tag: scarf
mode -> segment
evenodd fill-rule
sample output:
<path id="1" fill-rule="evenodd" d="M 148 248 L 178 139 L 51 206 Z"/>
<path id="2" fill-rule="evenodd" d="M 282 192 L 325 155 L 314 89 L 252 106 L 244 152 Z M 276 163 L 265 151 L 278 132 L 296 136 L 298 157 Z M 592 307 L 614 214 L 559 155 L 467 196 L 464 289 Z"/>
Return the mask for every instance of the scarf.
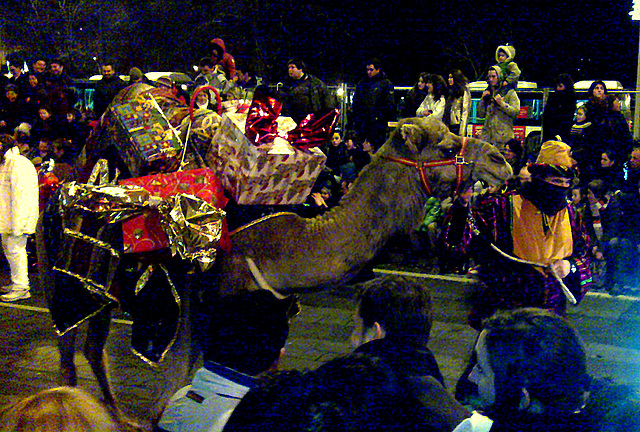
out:
<path id="1" fill-rule="evenodd" d="M 533 203 L 542 213 L 548 216 L 553 216 L 563 209 L 567 207 L 568 203 L 568 198 L 569 188 L 555 185 L 548 183 L 541 179 L 534 176 L 530 182 L 526 182 L 522 185 L 521 192 L 522 196 Z"/>

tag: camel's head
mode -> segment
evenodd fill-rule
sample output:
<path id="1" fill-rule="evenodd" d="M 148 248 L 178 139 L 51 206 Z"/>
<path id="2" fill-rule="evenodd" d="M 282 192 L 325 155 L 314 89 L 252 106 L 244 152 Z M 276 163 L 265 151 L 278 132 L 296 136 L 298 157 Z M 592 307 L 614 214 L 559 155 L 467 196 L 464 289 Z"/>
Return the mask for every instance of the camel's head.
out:
<path id="1" fill-rule="evenodd" d="M 386 152 L 389 156 L 391 152 L 397 153 L 395 157 L 418 161 L 420 163 L 428 163 L 434 161 L 452 160 L 459 154 L 463 144 L 463 138 L 449 132 L 447 126 L 440 121 L 432 118 L 408 118 L 400 122 L 390 141 L 391 146 Z M 492 145 L 474 138 L 468 138 L 465 149 L 461 188 L 478 180 L 494 185 L 504 182 L 512 175 L 512 169 L 500 152 Z M 433 194 L 440 197 L 450 196 L 455 190 L 457 179 L 456 164 L 424 168 L 426 176 Z"/>

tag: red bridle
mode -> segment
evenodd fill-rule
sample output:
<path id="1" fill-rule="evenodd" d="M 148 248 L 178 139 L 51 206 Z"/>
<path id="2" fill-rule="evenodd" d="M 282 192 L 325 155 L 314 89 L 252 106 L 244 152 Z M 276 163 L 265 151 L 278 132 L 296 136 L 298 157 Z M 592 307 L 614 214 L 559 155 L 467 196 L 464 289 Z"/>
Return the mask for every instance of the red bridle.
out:
<path id="1" fill-rule="evenodd" d="M 463 169 L 463 165 L 469 165 L 470 163 L 465 160 L 465 155 L 468 138 L 464 136 L 460 151 L 454 158 L 441 160 L 420 162 L 409 159 L 390 156 L 381 156 L 384 158 L 405 165 L 411 166 L 418 169 L 422 185 L 428 194 L 432 196 L 432 191 L 426 175 L 425 168 L 438 167 L 452 165 L 456 165 L 456 188 L 454 192 L 454 195 L 459 192 L 459 188 L 462 183 Z"/>

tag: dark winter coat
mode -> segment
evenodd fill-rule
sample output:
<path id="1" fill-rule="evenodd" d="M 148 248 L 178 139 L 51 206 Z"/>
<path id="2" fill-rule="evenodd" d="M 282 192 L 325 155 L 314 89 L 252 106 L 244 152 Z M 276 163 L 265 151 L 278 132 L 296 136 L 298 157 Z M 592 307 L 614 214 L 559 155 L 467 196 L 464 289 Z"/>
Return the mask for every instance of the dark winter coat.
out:
<path id="1" fill-rule="evenodd" d="M 27 112 L 27 107 L 23 100 L 18 98 L 13 103 L 5 99 L 0 112 L 0 120 L 5 121 L 6 125 L 2 130 L 2 133 L 7 133 L 13 135 L 15 128 L 21 123 L 27 121 L 28 117 Z"/>
<path id="2" fill-rule="evenodd" d="M 427 95 L 427 89 L 421 90 L 414 86 L 407 94 L 404 99 L 404 105 L 401 113 L 403 118 L 416 117 L 416 112 Z"/>
<path id="3" fill-rule="evenodd" d="M 409 340 L 394 337 L 393 335 L 388 335 L 384 338 L 371 341 L 362 345 L 355 350 L 356 353 L 363 353 L 381 358 L 392 367 L 399 376 L 412 377 L 432 376 L 444 386 L 444 380 L 434 357 L 430 350 L 426 347 Z"/>
<path id="4" fill-rule="evenodd" d="M 575 94 L 564 91 L 554 91 L 550 96 L 543 113 L 543 142 L 550 140 L 554 140 L 556 135 L 559 135 L 566 143 L 569 139 L 574 115 L 576 107 L 576 101 Z"/>
<path id="5" fill-rule="evenodd" d="M 340 167 L 350 161 L 347 149 L 343 142 L 337 146 L 330 144 L 329 145 L 326 150 L 326 154 L 327 158 L 326 162 L 326 166 L 331 169 L 335 173 L 339 173 Z"/>
<path id="6" fill-rule="evenodd" d="M 70 140 L 72 145 L 67 151 L 70 154 L 75 157 L 84 146 L 89 132 L 86 124 L 76 119 L 71 122 L 66 121 L 59 125 L 59 135 Z"/>
<path id="7" fill-rule="evenodd" d="M 607 148 L 616 151 L 619 156 L 624 158 L 629 153 L 630 153 L 633 146 L 633 138 L 627 120 L 621 112 L 617 111 L 612 111 L 609 115 L 607 123 L 611 134 L 608 142 L 605 143 L 605 151 Z"/>
<path id="8" fill-rule="evenodd" d="M 353 126 L 361 139 L 367 140 L 373 144 L 376 150 L 383 144 L 386 136 L 387 126 L 388 122 L 394 120 L 395 106 L 393 95 L 394 86 L 382 70 L 378 74 L 371 78 L 367 78 L 357 84 L 352 106 L 354 121 Z"/>
<path id="9" fill-rule="evenodd" d="M 640 245 L 640 218 L 637 216 L 640 215 L 640 195 L 637 189 L 633 192 L 621 194 L 621 200 L 624 224 L 622 226 L 621 236 L 631 241 L 633 245 Z"/>
<path id="10" fill-rule="evenodd" d="M 47 75 L 45 88 L 48 98 L 47 104 L 50 108 L 52 116 L 58 121 L 62 121 L 66 115 L 66 113 L 72 110 L 77 100 L 77 97 L 72 87 L 72 80 L 64 73 L 56 76 L 52 74 Z"/>
<path id="11" fill-rule="evenodd" d="M 12 84 L 18 86 L 18 97 L 23 100 L 25 100 L 27 90 L 29 86 L 29 82 L 27 74 L 22 73 L 18 78 L 11 76 L 8 80 L 8 84 Z"/>
<path id="12" fill-rule="evenodd" d="M 591 123 L 586 121 L 581 123 L 575 123 L 571 129 L 569 143 L 572 149 L 572 157 L 577 161 L 581 182 L 585 184 L 594 178 L 595 172 L 600 165 L 600 160 L 601 154 L 597 145 L 596 139 L 594 135 L 594 129 Z"/>
<path id="13" fill-rule="evenodd" d="M 94 112 L 97 118 L 101 117 L 113 99 L 118 93 L 122 89 L 126 86 L 126 83 L 117 76 L 115 75 L 108 79 L 104 77 L 99 81 L 97 82 L 94 97 L 94 105 L 93 103 Z"/>
<path id="14" fill-rule="evenodd" d="M 53 117 L 51 117 L 45 121 L 38 117 L 32 127 L 31 132 L 31 141 L 36 148 L 41 138 L 47 138 L 52 141 L 60 136 L 60 133 L 58 129 L 58 125 L 54 122 Z"/>
<path id="15" fill-rule="evenodd" d="M 293 118 L 296 123 L 300 123 L 308 114 L 315 113 L 325 110 L 331 109 L 335 107 L 335 103 L 331 94 L 324 83 L 319 79 L 309 74 L 305 74 L 300 79 L 296 80 L 290 78 L 286 82 L 283 91 L 285 104 L 283 113 Z"/>
<path id="16" fill-rule="evenodd" d="M 608 190 L 613 191 L 619 190 L 622 188 L 624 180 L 624 173 L 621 165 L 617 163 L 610 167 L 603 167 L 600 165 L 598 165 L 594 172 L 593 179 L 601 179 L 607 187 Z"/>
<path id="17" fill-rule="evenodd" d="M 26 91 L 24 97 L 25 102 L 26 100 L 28 117 L 31 119 L 30 124 L 33 124 L 38 116 L 38 112 L 40 107 L 48 102 L 48 96 L 43 86 L 39 82 L 35 87 L 29 86 Z"/>

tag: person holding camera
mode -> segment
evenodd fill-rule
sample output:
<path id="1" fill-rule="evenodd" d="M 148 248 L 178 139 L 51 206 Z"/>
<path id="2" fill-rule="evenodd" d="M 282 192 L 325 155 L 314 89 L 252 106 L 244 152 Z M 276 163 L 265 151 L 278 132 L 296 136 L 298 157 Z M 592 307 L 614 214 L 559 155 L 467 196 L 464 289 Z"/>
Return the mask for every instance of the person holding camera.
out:
<path id="1" fill-rule="evenodd" d="M 478 116 L 485 119 L 480 139 L 491 143 L 501 150 L 505 149 L 505 144 L 514 137 L 513 124 L 520 110 L 520 101 L 515 91 L 511 88 L 502 85 L 503 80 L 501 68 L 497 66 L 494 66 L 489 69 L 487 76 L 488 87 L 483 93 L 482 98 L 478 106 Z"/>

